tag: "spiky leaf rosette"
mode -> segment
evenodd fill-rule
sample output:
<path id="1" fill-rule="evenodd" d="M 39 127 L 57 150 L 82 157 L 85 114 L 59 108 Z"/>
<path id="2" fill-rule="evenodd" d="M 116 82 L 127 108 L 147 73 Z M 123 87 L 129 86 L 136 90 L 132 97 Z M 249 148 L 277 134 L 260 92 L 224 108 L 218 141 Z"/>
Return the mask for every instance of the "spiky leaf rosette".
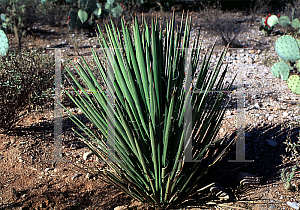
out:
<path id="1" fill-rule="evenodd" d="M 93 55 L 106 89 L 105 93 L 87 63 L 83 60 L 83 64 L 74 67 L 86 85 L 86 89 L 75 79 L 68 69 L 66 70 L 76 85 L 72 88 L 77 91 L 83 90 L 83 95 L 77 94 L 76 98 L 67 92 L 68 95 L 97 129 L 101 135 L 97 135 L 69 111 L 70 117 L 73 121 L 84 133 L 75 131 L 98 157 L 108 165 L 108 169 L 104 169 L 98 172 L 100 177 L 116 186 L 137 200 L 157 207 L 168 208 L 179 205 L 192 198 L 192 194 L 201 194 L 201 189 L 210 183 L 203 178 L 208 170 L 222 157 L 223 151 L 216 152 L 213 157 L 209 148 L 215 141 L 225 111 L 222 107 L 232 83 L 225 86 L 224 79 L 227 71 L 226 67 L 221 74 L 222 61 L 226 53 L 225 48 L 215 66 L 210 65 L 210 59 L 213 51 L 200 57 L 200 33 L 191 44 L 190 36 L 191 24 L 188 18 L 182 18 L 180 27 L 176 29 L 174 16 L 166 26 L 166 37 L 163 37 L 163 30 L 158 24 L 157 19 L 153 19 L 150 28 L 144 20 L 141 29 L 137 19 L 133 24 L 133 35 L 122 19 L 122 33 L 112 24 L 106 26 L 106 36 L 99 30 L 98 37 L 106 62 L 101 62 L 96 53 L 92 48 Z M 192 76 L 198 75 L 195 85 L 191 85 Z M 192 139 L 191 144 L 187 144 L 187 139 Z M 188 160 L 188 156 L 192 159 L 197 161 Z M 186 145 L 193 145 L 192 149 Z M 111 152 L 112 147 L 116 152 Z"/>

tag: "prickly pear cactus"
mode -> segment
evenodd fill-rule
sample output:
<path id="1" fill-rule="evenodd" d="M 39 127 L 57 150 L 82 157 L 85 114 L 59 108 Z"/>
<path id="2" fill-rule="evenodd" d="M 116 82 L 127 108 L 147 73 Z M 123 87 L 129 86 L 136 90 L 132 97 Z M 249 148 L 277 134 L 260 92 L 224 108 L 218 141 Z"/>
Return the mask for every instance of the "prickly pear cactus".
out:
<path id="1" fill-rule="evenodd" d="M 297 60 L 296 64 L 295 62 L 295 67 L 296 67 L 299 73 L 300 73 L 300 60 Z"/>
<path id="2" fill-rule="evenodd" d="M 286 27 L 291 23 L 289 18 L 286 16 L 282 16 L 278 18 L 278 21 L 281 26 Z"/>
<path id="3" fill-rule="evenodd" d="M 290 65 L 289 65 L 284 62 L 278 62 L 273 65 L 271 69 L 271 73 L 277 78 L 282 78 L 283 81 L 287 81 L 289 76 L 290 70 L 292 69 Z"/>
<path id="4" fill-rule="evenodd" d="M 92 28 L 95 22 L 95 19 L 100 17 L 101 13 L 102 13 L 101 6 L 97 1 L 98 0 L 78 0 L 78 5 L 79 9 L 77 12 L 73 11 L 70 12 L 68 16 L 68 26 L 70 30 L 76 29 L 79 30 L 83 28 L 93 29 Z"/>
<path id="5" fill-rule="evenodd" d="M 291 90 L 293 92 L 300 95 L 300 76 L 295 74 L 296 75 L 291 75 L 288 80 L 287 82 L 288 86 Z"/>
<path id="6" fill-rule="evenodd" d="M 99 18 L 102 12 L 101 5 L 98 3 L 96 3 L 97 8 L 93 11 L 93 14 L 98 18 Z"/>
<path id="7" fill-rule="evenodd" d="M 93 12 L 97 7 L 97 1 L 95 0 L 88 0 L 87 4 L 87 8 L 89 11 L 87 12 Z"/>
<path id="8" fill-rule="evenodd" d="M 122 12 L 123 12 L 123 8 L 118 4 L 116 4 L 114 0 L 107 0 L 107 2 L 105 4 L 105 9 L 106 13 L 110 13 L 114 16 L 112 17 L 117 17 L 121 16 Z"/>
<path id="9" fill-rule="evenodd" d="M 268 17 L 267 21 L 267 25 L 271 27 L 272 27 L 279 23 L 279 21 L 276 15 L 270 15 L 272 16 Z"/>
<path id="10" fill-rule="evenodd" d="M 298 18 L 296 18 L 291 22 L 291 26 L 296 29 L 300 28 L 300 22 Z"/>
<path id="11" fill-rule="evenodd" d="M 68 21 L 68 26 L 70 30 L 76 29 L 79 30 L 81 29 L 81 25 L 82 25 L 80 21 L 77 18 L 77 12 L 75 11 L 70 11 L 68 15 L 69 20 Z"/>
<path id="12" fill-rule="evenodd" d="M 283 60 L 288 61 L 296 62 L 299 58 L 300 60 L 300 52 L 298 42 L 292 36 L 288 35 L 284 35 L 282 36 L 276 40 L 275 45 L 275 49 L 277 53 Z"/>
<path id="13" fill-rule="evenodd" d="M 0 30 L 0 56 L 6 56 L 9 49 L 9 44 L 8 39 L 6 35 L 3 30 Z"/>
<path id="14" fill-rule="evenodd" d="M 85 11 L 80 9 L 78 12 L 78 16 L 81 22 L 82 23 L 86 22 L 88 19 L 88 13 Z"/>

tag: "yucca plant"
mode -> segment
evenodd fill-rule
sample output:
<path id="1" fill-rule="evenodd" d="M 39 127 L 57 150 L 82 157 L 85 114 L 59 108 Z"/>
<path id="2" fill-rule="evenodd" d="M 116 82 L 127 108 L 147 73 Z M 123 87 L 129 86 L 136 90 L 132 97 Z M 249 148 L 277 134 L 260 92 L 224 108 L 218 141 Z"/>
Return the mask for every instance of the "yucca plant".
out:
<path id="1" fill-rule="evenodd" d="M 73 129 L 96 155 L 107 164 L 107 168 L 97 171 L 99 177 L 113 184 L 134 198 L 153 207 L 166 209 L 181 205 L 190 199 L 195 195 L 199 195 L 209 182 L 204 178 L 206 173 L 222 156 L 222 151 L 215 154 L 210 150 L 210 146 L 216 142 L 216 138 L 224 113 L 224 102 L 232 83 L 225 86 L 224 79 L 228 68 L 221 68 L 226 49 L 223 50 L 219 59 L 214 66 L 210 66 L 210 60 L 213 50 L 202 56 L 200 52 L 201 41 L 199 33 L 195 40 L 190 40 L 191 22 L 187 15 L 185 22 L 183 16 L 179 27 L 175 27 L 175 16 L 166 24 L 166 37 L 163 36 L 163 29 L 158 23 L 157 18 L 152 18 L 151 28 L 143 19 L 141 28 L 136 18 L 130 30 L 124 20 L 121 21 L 122 31 L 115 27 L 113 23 L 105 26 L 106 31 L 104 35 L 98 27 L 98 39 L 104 54 L 105 62 L 101 62 L 97 53 L 92 48 L 92 52 L 104 85 L 100 85 L 98 79 L 85 60 L 74 67 L 84 83 L 80 84 L 66 67 L 69 76 L 73 81 L 73 86 L 76 96 L 66 92 L 73 102 L 77 105 L 92 124 L 93 128 L 84 124 L 74 115 L 68 111 L 70 119 L 82 130 L 80 132 Z M 197 79 L 192 83 L 192 76 Z"/>

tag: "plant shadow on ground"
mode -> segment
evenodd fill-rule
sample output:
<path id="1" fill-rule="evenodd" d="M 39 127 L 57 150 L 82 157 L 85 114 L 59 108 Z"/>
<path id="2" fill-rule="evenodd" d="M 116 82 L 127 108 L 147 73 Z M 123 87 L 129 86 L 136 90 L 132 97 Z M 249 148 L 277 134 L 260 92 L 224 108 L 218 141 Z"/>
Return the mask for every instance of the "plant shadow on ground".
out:
<path id="1" fill-rule="evenodd" d="M 16 202 L 3 206 L 0 209 L 14 209 L 17 207 L 22 207 L 22 209 L 30 209 L 51 208 L 55 208 L 56 205 L 59 205 L 61 209 L 81 209 L 91 207 L 92 200 L 99 199 L 100 202 L 105 200 L 105 204 L 100 204 L 98 207 L 102 209 L 112 209 L 119 205 L 130 205 L 131 199 L 123 193 L 121 194 L 114 190 L 116 196 L 113 200 L 107 199 L 108 195 L 111 193 L 113 186 L 108 184 L 101 189 L 95 189 L 87 191 L 82 191 L 86 185 L 82 184 L 75 184 L 75 186 L 69 186 L 62 189 L 54 186 L 60 183 L 64 184 L 62 180 L 58 180 L 54 182 L 46 182 L 35 187 L 20 191 L 14 193 L 14 195 Z M 27 197 L 21 201 L 19 200 L 21 195 L 25 193 L 30 193 Z M 38 192 L 34 192 L 46 186 L 46 189 L 42 193 Z M 37 204 L 39 205 L 37 208 Z"/>
<path id="2" fill-rule="evenodd" d="M 240 172 L 252 174 L 260 178 L 260 185 L 262 186 L 266 184 L 273 183 L 280 180 L 280 170 L 285 167 L 282 163 L 282 159 L 281 155 L 287 154 L 285 150 L 286 146 L 283 142 L 287 139 L 289 131 L 291 134 L 291 140 L 296 143 L 297 139 L 297 136 L 300 130 L 299 126 L 291 129 L 285 124 L 280 124 L 278 125 L 266 125 L 259 127 L 254 127 L 253 129 L 246 131 L 245 138 L 245 160 L 253 160 L 253 162 L 243 163 L 236 162 L 238 163 L 227 162 L 230 160 L 236 160 L 236 145 L 234 144 L 230 146 L 230 150 L 222 160 L 215 165 L 216 170 L 211 170 L 211 175 L 212 179 L 231 191 L 242 193 L 250 189 L 258 186 L 251 186 L 244 187 L 237 183 L 237 178 Z M 272 146 L 268 144 L 267 140 L 272 140 L 277 142 L 278 146 Z M 229 139 L 236 138 L 236 131 L 230 135 Z"/>

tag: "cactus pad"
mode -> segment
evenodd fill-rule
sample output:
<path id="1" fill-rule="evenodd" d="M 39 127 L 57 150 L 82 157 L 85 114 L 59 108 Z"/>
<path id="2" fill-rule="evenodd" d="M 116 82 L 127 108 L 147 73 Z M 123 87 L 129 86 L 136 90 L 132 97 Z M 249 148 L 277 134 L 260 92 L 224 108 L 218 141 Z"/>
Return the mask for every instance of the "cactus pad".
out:
<path id="1" fill-rule="evenodd" d="M 272 27 L 279 23 L 278 19 L 276 15 L 271 15 L 267 20 L 267 22 L 268 26 Z"/>
<path id="2" fill-rule="evenodd" d="M 284 35 L 282 36 L 276 40 L 275 45 L 275 49 L 278 55 L 284 60 L 295 62 L 299 59 L 300 59 L 300 52 L 298 43 L 296 39 L 289 35 Z"/>
<path id="3" fill-rule="evenodd" d="M 93 13 L 97 18 L 99 18 L 102 12 L 101 7 L 96 9 L 93 11 Z"/>
<path id="4" fill-rule="evenodd" d="M 287 82 L 288 86 L 291 90 L 293 92 L 300 95 L 300 76 L 295 74 L 296 75 L 291 75 L 288 80 Z"/>
<path id="5" fill-rule="evenodd" d="M 300 45 L 300 39 L 296 39 L 296 40 L 298 44 L 299 47 Z"/>
<path id="6" fill-rule="evenodd" d="M 1 14 L 0 17 L 2 21 L 6 21 L 6 19 L 5 14 Z"/>
<path id="7" fill-rule="evenodd" d="M 290 70 L 292 69 L 290 65 L 289 65 L 284 62 L 278 62 L 273 65 L 271 69 L 271 73 L 277 78 L 282 78 L 283 82 L 284 81 L 288 80 Z"/>
<path id="8" fill-rule="evenodd" d="M 88 13 L 85 11 L 80 9 L 78 12 L 78 16 L 81 22 L 82 23 L 86 22 L 88 19 Z"/>
<path id="9" fill-rule="evenodd" d="M 73 11 L 70 11 L 68 15 L 69 17 L 68 26 L 70 30 L 77 29 L 75 28 L 79 29 L 79 23 L 80 23 L 77 19 L 77 12 Z"/>
<path id="10" fill-rule="evenodd" d="M 281 16 L 278 20 L 279 24 L 284 27 L 286 27 L 291 23 L 289 18 L 286 16 Z"/>
<path id="11" fill-rule="evenodd" d="M 9 49 L 9 44 L 8 39 L 6 35 L 3 30 L 0 30 L 0 56 L 6 56 L 7 53 Z"/>
<path id="12" fill-rule="evenodd" d="M 300 28 L 300 22 L 298 18 L 296 18 L 291 22 L 291 26 L 296 29 Z"/>
<path id="13" fill-rule="evenodd" d="M 295 67 L 296 67 L 299 73 L 300 73 L 300 60 L 297 60 L 296 64 L 295 62 Z"/>
<path id="14" fill-rule="evenodd" d="M 112 12 L 113 17 L 117 17 L 121 16 L 122 12 L 123 12 L 123 8 L 119 5 L 117 5 L 117 6 L 111 9 L 111 14 Z"/>

